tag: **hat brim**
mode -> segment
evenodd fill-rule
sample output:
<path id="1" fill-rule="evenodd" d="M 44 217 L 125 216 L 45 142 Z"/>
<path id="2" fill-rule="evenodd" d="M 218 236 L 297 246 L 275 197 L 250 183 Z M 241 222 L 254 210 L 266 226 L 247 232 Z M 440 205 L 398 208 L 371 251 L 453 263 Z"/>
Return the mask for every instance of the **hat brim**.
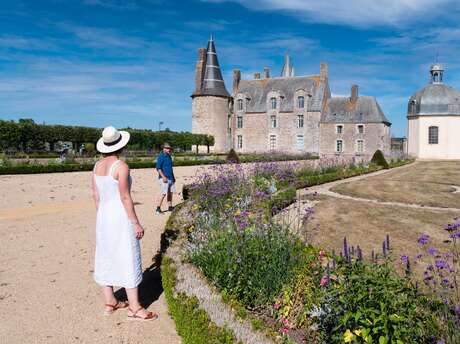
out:
<path id="1" fill-rule="evenodd" d="M 105 154 L 107 153 L 111 153 L 117 151 L 121 149 L 127 145 L 130 139 L 130 133 L 126 131 L 118 131 L 121 135 L 121 141 L 114 145 L 106 145 L 103 140 L 103 138 L 100 138 L 97 143 L 96 146 L 97 151 L 98 151 Z"/>

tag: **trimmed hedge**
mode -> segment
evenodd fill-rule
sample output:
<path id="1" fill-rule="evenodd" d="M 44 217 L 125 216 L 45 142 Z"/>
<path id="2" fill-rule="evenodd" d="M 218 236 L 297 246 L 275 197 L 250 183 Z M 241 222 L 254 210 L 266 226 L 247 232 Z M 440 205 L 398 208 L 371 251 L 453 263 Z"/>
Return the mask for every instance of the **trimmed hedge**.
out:
<path id="1" fill-rule="evenodd" d="M 0 166 L 0 175 L 27 174 L 50 173 L 75 172 L 84 171 L 90 171 L 94 168 L 94 163 L 85 163 L 81 164 L 67 163 L 61 164 L 50 164 L 46 165 L 38 164 L 23 164 Z M 174 162 L 174 167 L 187 166 L 209 165 L 214 164 L 224 164 L 228 162 L 222 159 L 202 159 L 197 160 L 197 159 L 186 160 L 176 159 Z M 151 168 L 155 168 L 156 164 L 153 160 L 139 161 L 128 161 L 127 162 L 131 169 Z M 258 159 L 255 157 L 252 159 L 246 159 L 242 161 L 246 163 L 253 162 L 261 162 L 265 158 Z M 304 160 L 317 159 L 317 157 L 313 157 L 311 158 L 307 158 Z M 298 160 L 298 157 L 292 157 L 292 160 Z M 288 161 L 284 156 L 282 161 Z"/>
<path id="2" fill-rule="evenodd" d="M 165 257 L 162 259 L 161 270 L 162 282 L 166 299 L 168 304 L 169 311 L 175 322 L 177 331 L 181 337 L 185 344 L 201 344 L 205 343 L 214 344 L 231 344 L 236 343 L 233 334 L 225 328 L 221 328 L 211 322 L 206 312 L 199 308 L 198 300 L 194 297 L 189 297 L 182 293 L 174 297 L 175 277 L 175 269 L 174 264 L 171 258 Z"/>

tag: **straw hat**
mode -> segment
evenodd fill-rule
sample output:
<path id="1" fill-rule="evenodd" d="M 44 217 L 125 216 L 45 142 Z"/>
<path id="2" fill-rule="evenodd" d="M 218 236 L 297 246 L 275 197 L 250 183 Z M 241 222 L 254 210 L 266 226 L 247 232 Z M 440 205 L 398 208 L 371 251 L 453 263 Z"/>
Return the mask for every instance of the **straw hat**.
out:
<path id="1" fill-rule="evenodd" d="M 163 145 L 163 148 L 167 148 L 172 149 L 172 147 L 169 143 L 165 142 Z"/>
<path id="2" fill-rule="evenodd" d="M 104 129 L 102 133 L 102 137 L 98 141 L 96 147 L 99 152 L 104 153 L 111 153 L 121 149 L 126 146 L 129 141 L 130 137 L 129 132 L 125 131 L 119 131 L 112 126 L 109 126 Z"/>

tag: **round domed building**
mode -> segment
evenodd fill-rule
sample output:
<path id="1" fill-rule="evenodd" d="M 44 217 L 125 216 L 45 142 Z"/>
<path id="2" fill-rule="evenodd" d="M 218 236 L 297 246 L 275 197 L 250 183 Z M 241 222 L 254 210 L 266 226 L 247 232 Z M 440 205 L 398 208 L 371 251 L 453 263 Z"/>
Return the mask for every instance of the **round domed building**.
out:
<path id="1" fill-rule="evenodd" d="M 431 66 L 430 71 L 431 78 L 430 83 L 410 97 L 408 104 L 408 154 L 414 157 L 424 159 L 460 159 L 460 93 L 454 88 L 443 83 L 443 78 L 444 70 L 441 64 L 436 63 Z"/>

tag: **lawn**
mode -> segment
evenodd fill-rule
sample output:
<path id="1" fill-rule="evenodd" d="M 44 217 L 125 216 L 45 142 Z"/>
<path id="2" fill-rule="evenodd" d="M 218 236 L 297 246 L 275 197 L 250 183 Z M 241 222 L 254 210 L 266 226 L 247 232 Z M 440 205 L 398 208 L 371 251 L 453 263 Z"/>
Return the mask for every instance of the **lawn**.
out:
<path id="1" fill-rule="evenodd" d="M 315 207 L 314 215 L 304 228 L 312 239 L 314 243 L 329 250 L 340 252 L 345 235 L 351 245 L 359 245 L 363 249 L 365 258 L 369 258 L 373 249 L 377 252 L 382 252 L 382 243 L 386 235 L 389 234 L 396 258 L 404 254 L 415 256 L 418 252 L 417 238 L 421 233 L 428 233 L 434 242 L 441 243 L 445 238 L 444 225 L 451 222 L 455 216 L 460 215 L 452 212 L 437 212 L 399 207 L 382 206 L 360 201 L 353 201 L 323 196 L 309 196 L 319 202 Z"/>
<path id="2" fill-rule="evenodd" d="M 460 186 L 460 161 L 441 161 L 439 162 L 418 162 L 410 166 L 395 170 L 384 174 L 354 182 L 345 183 L 332 188 L 331 190 L 339 193 L 355 197 L 370 199 L 417 204 L 427 206 L 460 208 L 460 193 L 456 187 Z"/>

